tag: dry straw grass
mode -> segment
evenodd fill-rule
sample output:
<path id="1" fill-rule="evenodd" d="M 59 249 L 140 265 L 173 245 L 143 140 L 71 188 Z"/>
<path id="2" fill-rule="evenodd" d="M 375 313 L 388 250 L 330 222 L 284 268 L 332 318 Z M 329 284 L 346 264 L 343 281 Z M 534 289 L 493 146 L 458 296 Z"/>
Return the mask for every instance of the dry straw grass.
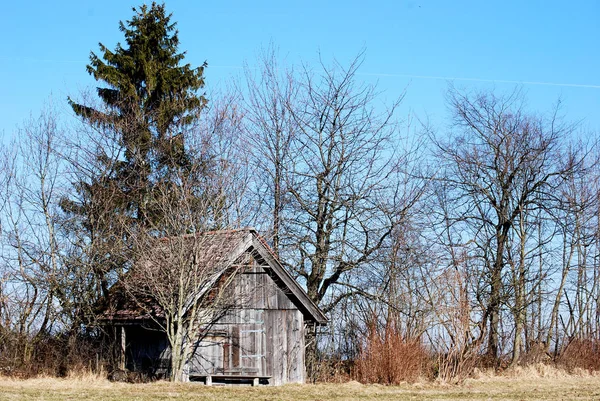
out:
<path id="1" fill-rule="evenodd" d="M 600 399 L 600 377 L 587 374 L 582 376 L 566 375 L 558 371 L 552 372 L 540 368 L 524 371 L 515 370 L 511 375 L 494 375 L 483 371 L 480 379 L 468 379 L 461 385 L 438 384 L 429 382 L 422 382 L 397 386 L 366 385 L 353 381 L 341 384 L 295 385 L 279 387 L 208 387 L 195 383 L 178 384 L 165 382 L 158 382 L 146 384 L 134 384 L 114 383 L 95 377 L 67 379 L 42 378 L 25 380 L 9 379 L 0 379 L 0 400 L 88 400 L 127 401 L 151 399 L 156 400 L 280 400 L 284 401 L 321 400 L 394 400 L 402 399 L 421 400 L 579 400 L 593 400 Z"/>

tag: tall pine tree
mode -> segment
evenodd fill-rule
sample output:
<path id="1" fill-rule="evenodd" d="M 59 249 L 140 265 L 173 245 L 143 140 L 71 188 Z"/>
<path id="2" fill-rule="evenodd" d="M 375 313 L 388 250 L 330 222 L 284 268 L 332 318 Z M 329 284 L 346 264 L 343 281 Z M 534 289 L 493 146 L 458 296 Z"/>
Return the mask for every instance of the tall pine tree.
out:
<path id="1" fill-rule="evenodd" d="M 96 91 L 101 104 L 95 107 L 68 98 L 70 104 L 76 114 L 104 138 L 88 142 L 86 165 L 82 167 L 79 160 L 75 166 L 78 175 L 72 196 L 61 201 L 61 206 L 65 214 L 65 227 L 73 239 L 74 246 L 68 252 L 64 288 L 69 288 L 73 322 L 90 320 L 94 316 L 91 308 L 101 296 L 108 296 L 110 286 L 126 268 L 128 261 L 128 240 L 135 231 L 165 235 L 168 231 L 159 229 L 168 212 L 165 202 L 178 202 L 176 192 L 186 174 L 198 176 L 196 183 L 202 179 L 202 166 L 211 164 L 186 146 L 186 138 L 207 102 L 198 92 L 204 85 L 203 73 L 206 63 L 196 69 L 183 63 L 185 52 L 178 52 L 179 39 L 175 24 L 163 5 L 154 3 L 133 9 L 135 15 L 128 21 L 120 23 L 120 30 L 124 33 L 125 43 L 111 50 L 101 43 L 99 55 L 92 52 L 87 70 L 100 84 Z M 191 193 L 200 199 L 207 196 L 205 188 L 192 188 Z M 119 151 L 106 151 L 99 143 L 109 144 L 105 148 Z"/>
<path id="2" fill-rule="evenodd" d="M 158 185 L 172 185 L 171 178 L 174 169 L 187 169 L 192 161 L 186 151 L 184 133 L 197 117 L 207 100 L 196 92 L 204 86 L 203 71 L 207 63 L 197 68 L 182 63 L 185 53 L 178 53 L 178 32 L 171 20 L 171 14 L 166 14 L 164 5 L 153 3 L 150 8 L 146 5 L 133 9 L 135 14 L 131 20 L 120 24 L 120 30 L 124 33 L 126 46 L 118 44 L 113 52 L 100 42 L 101 57 L 92 51 L 87 70 L 95 79 L 105 85 L 97 88 L 97 94 L 105 107 L 102 111 L 68 99 L 75 113 L 92 125 L 116 131 L 120 138 L 120 145 L 124 148 L 123 160 L 108 160 L 115 166 L 112 184 L 119 188 L 121 201 L 130 217 L 143 226 L 150 218 L 155 220 L 161 218 L 152 207 L 154 188 Z"/>

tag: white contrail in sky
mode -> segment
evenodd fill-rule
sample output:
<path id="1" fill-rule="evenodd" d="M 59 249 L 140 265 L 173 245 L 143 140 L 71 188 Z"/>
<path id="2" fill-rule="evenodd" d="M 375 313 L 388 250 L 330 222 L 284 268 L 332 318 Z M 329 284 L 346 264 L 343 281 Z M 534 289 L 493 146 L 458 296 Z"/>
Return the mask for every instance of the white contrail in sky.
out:
<path id="1" fill-rule="evenodd" d="M 392 77 L 405 78 L 456 81 L 484 82 L 491 83 L 501 83 L 546 86 L 569 87 L 579 88 L 600 89 L 600 85 L 552 82 L 534 81 L 505 80 L 501 79 L 488 79 L 463 77 L 437 76 L 410 74 L 384 73 L 365 73 L 357 72 L 357 75 L 380 77 Z M 70 60 L 63 60 L 41 59 L 30 58 L 0 57 L 0 60 L 11 61 L 53 63 L 85 63 L 88 61 Z M 243 69 L 243 66 L 229 65 L 209 65 L 209 69 Z"/>
<path id="2" fill-rule="evenodd" d="M 365 73 L 357 72 L 357 75 L 381 77 L 396 77 L 420 79 L 442 80 L 447 81 L 466 81 L 477 82 L 500 83 L 518 84 L 527 85 L 553 86 L 566 87 L 574 87 L 583 88 L 600 89 L 600 85 L 567 83 L 548 82 L 536 81 L 525 81 L 511 80 L 493 79 L 473 78 L 461 77 L 439 76 L 420 75 L 410 74 L 378 73 Z M 210 66 L 213 68 L 242 69 L 242 66 L 224 65 Z"/>
<path id="3" fill-rule="evenodd" d="M 453 81 L 453 80 L 460 81 L 485 82 L 494 83 L 508 83 L 512 84 L 535 85 L 570 87 L 588 88 L 595 89 L 600 89 L 600 85 L 585 84 L 563 83 L 552 82 L 530 81 L 506 80 L 492 79 L 472 78 L 460 77 L 438 76 L 419 75 L 407 74 L 372 73 L 357 73 L 357 75 L 384 77 L 400 77 L 404 78 L 427 79 Z"/>

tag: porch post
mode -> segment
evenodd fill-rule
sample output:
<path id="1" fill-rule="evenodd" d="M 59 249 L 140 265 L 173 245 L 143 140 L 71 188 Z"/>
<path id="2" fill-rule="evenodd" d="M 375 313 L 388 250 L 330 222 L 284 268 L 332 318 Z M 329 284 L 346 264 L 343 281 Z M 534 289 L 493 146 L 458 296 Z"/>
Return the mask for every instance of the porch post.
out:
<path id="1" fill-rule="evenodd" d="M 120 345 L 119 360 L 119 369 L 121 370 L 125 370 L 125 365 L 126 343 L 126 337 L 125 326 L 121 326 L 121 330 L 120 337 L 121 341 Z"/>

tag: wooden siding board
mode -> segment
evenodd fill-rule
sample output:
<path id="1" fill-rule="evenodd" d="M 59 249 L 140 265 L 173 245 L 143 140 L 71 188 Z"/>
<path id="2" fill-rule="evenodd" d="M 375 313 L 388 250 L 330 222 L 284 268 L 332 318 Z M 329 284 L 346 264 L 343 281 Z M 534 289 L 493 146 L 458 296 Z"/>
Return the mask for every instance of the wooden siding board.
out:
<path id="1" fill-rule="evenodd" d="M 296 311 L 287 311 L 287 329 L 288 368 L 287 381 L 290 382 L 302 382 L 304 377 L 303 371 L 304 369 L 302 356 L 304 352 L 303 342 L 302 339 L 304 335 L 303 330 L 302 314 L 296 310 Z"/>
<path id="2" fill-rule="evenodd" d="M 223 372 L 224 352 L 224 344 L 227 339 L 224 335 L 207 335 L 198 345 L 196 351 L 191 359 L 189 368 L 190 374 L 198 374 L 202 375 L 209 374 L 217 374 Z"/>
<path id="3" fill-rule="evenodd" d="M 275 316 L 274 327 L 274 354 L 275 362 L 274 360 L 275 372 L 275 384 L 278 385 L 285 384 L 286 382 L 285 372 L 287 371 L 287 357 L 286 359 L 287 350 L 286 331 L 281 329 L 285 326 L 285 311 L 281 311 L 277 310 L 272 312 Z"/>
<path id="4" fill-rule="evenodd" d="M 302 313 L 297 310 L 267 310 L 265 314 L 266 335 L 268 356 L 266 360 L 266 368 L 265 373 L 272 377 L 272 384 L 278 385 L 295 382 L 303 382 L 304 378 L 304 368 L 303 364 L 304 360 L 303 322 Z"/>
<path id="5" fill-rule="evenodd" d="M 286 310 L 297 309 L 296 307 L 291 301 L 288 296 L 281 289 L 277 288 L 277 302 L 278 306 L 277 309 L 282 310 Z"/>
<path id="6" fill-rule="evenodd" d="M 265 349 L 266 353 L 265 364 L 265 375 L 270 376 L 274 376 L 274 360 L 276 356 L 273 351 L 274 345 L 273 314 L 269 311 L 264 311 L 265 331 L 266 340 Z"/>

